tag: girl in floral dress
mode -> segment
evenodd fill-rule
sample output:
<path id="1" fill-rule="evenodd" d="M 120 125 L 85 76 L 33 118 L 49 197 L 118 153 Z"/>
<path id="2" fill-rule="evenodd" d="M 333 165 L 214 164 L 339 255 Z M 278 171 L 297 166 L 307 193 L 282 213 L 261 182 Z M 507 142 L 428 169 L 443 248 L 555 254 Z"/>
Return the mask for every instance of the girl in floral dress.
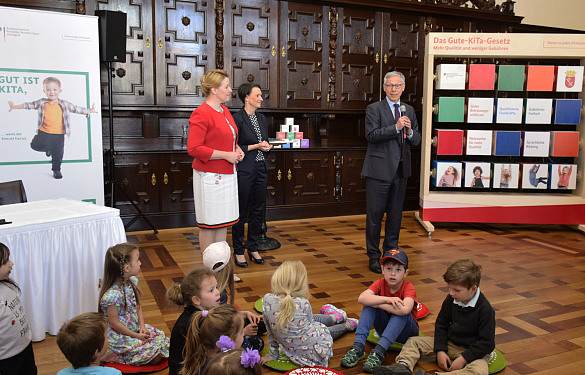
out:
<path id="1" fill-rule="evenodd" d="M 169 354 L 169 340 L 162 331 L 144 323 L 144 319 L 140 302 L 140 293 L 137 276 L 140 270 L 139 250 L 135 245 L 124 243 L 113 246 L 106 251 L 103 282 L 100 294 L 99 306 L 106 316 L 108 324 L 108 337 L 109 347 L 116 355 L 112 362 L 123 363 L 133 365 L 158 364 L 163 358 L 167 358 Z"/>
<path id="2" fill-rule="evenodd" d="M 303 263 L 298 260 L 287 260 L 280 265 L 273 275 L 271 281 L 272 293 L 266 294 L 263 298 L 263 315 L 268 334 L 269 353 L 263 360 L 278 360 L 280 355 L 279 349 L 295 364 L 303 367 L 328 366 L 328 360 L 333 356 L 332 341 L 346 332 L 355 331 L 359 320 L 348 318 L 344 311 L 329 304 L 322 306 L 319 314 L 312 314 L 312 308 L 307 298 L 309 294 L 307 272 Z"/>

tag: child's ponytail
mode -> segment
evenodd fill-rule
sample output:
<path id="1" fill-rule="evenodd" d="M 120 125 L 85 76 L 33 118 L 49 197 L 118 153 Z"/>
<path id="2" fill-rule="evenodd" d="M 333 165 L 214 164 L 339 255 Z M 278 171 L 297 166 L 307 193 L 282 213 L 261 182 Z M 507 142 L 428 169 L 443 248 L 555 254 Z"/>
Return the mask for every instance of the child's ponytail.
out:
<path id="1" fill-rule="evenodd" d="M 271 281 L 271 285 L 272 293 L 276 295 L 285 295 L 280 302 L 279 310 L 277 313 L 277 328 L 284 328 L 289 323 L 296 312 L 296 305 L 293 297 L 302 297 L 304 298 L 308 296 L 308 289 L 307 272 L 303 263 L 298 260 L 287 260 L 280 265 L 273 275 Z"/>
<path id="2" fill-rule="evenodd" d="M 166 298 L 177 305 L 193 305 L 192 300 L 192 296 L 201 297 L 201 286 L 204 280 L 211 277 L 215 277 L 214 272 L 205 267 L 200 266 L 195 268 L 183 278 L 181 284 L 175 283 L 166 291 Z"/>

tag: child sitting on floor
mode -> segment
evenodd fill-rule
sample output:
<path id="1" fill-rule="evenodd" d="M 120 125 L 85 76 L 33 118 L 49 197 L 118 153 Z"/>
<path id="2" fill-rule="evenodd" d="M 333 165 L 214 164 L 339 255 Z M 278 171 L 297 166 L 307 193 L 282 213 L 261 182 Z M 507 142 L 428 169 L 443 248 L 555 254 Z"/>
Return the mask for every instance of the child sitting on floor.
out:
<path id="1" fill-rule="evenodd" d="M 200 266 L 194 269 L 187 275 L 183 279 L 181 284 L 175 283 L 167 290 L 166 295 L 170 301 L 178 305 L 185 306 L 183 311 L 177 320 L 172 330 L 170 339 L 169 364 L 169 375 L 178 375 L 184 359 L 183 353 L 185 345 L 186 337 L 193 314 L 199 311 L 208 310 L 219 305 L 220 299 L 220 293 L 217 287 L 217 283 L 213 271 L 205 267 Z"/>
<path id="2" fill-rule="evenodd" d="M 10 259 L 10 252 L 8 247 L 4 244 L 0 242 L 0 374 L 8 374 L 6 375 L 18 374 L 37 375 L 37 369 L 34 356 L 32 341 L 32 334 L 20 296 L 21 291 L 17 283 L 9 277 L 14 264 Z"/>
<path id="3" fill-rule="evenodd" d="M 89 312 L 76 316 L 62 326 L 57 335 L 56 341 L 59 348 L 72 366 L 59 371 L 56 375 L 87 374 L 122 375 L 119 370 L 112 368 L 100 366 L 100 360 L 104 356 L 108 349 L 108 342 L 106 332 L 107 329 L 105 316 L 100 313 L 94 312 Z"/>
<path id="4" fill-rule="evenodd" d="M 240 348 L 224 350 L 211 359 L 205 370 L 204 375 L 223 375 L 227 374 L 232 375 L 258 375 L 262 373 L 262 367 L 261 369 L 262 360 L 257 350 L 246 349 Z M 223 337 L 218 341 L 217 345 L 226 345 L 220 343 Z"/>
<path id="5" fill-rule="evenodd" d="M 271 293 L 266 294 L 263 298 L 263 314 L 268 334 L 269 353 L 264 360 L 275 360 L 279 358 L 279 347 L 292 362 L 299 366 L 311 367 L 318 366 L 327 367 L 329 359 L 333 354 L 332 347 L 333 339 L 337 338 L 346 332 L 355 331 L 358 321 L 354 319 L 348 319 L 345 312 L 329 304 L 322 307 L 319 314 L 313 315 L 311 305 L 307 298 L 309 294 L 307 271 L 303 263 L 298 260 L 285 260 L 274 273 L 271 280 Z"/>
<path id="6" fill-rule="evenodd" d="M 220 293 L 220 304 L 230 303 L 234 305 L 235 294 L 234 285 L 234 261 L 231 255 L 231 249 L 226 241 L 211 243 L 203 253 L 203 264 L 208 268 L 214 271 Z M 245 315 L 244 342 L 241 347 L 262 351 L 264 347 L 264 342 L 260 336 L 266 332 L 265 326 L 261 319 L 261 316 L 253 312 L 241 310 L 239 311 Z"/>
<path id="7" fill-rule="evenodd" d="M 169 340 L 162 331 L 145 323 L 140 302 L 140 290 L 137 285 L 138 281 L 137 276 L 140 270 L 139 249 L 134 245 L 127 243 L 122 243 L 111 247 L 106 251 L 104 270 L 103 284 L 100 292 L 99 307 L 106 314 L 108 325 L 108 337 L 109 347 L 117 355 L 110 361 L 132 365 L 158 364 L 163 358 L 167 358 L 169 354 Z"/>
<path id="8" fill-rule="evenodd" d="M 370 287 L 360 294 L 358 301 L 364 306 L 361 313 L 354 343 L 348 352 L 342 358 L 341 365 L 345 367 L 354 367 L 358 362 L 366 357 L 365 344 L 372 324 L 380 337 L 379 342 L 370 353 L 363 367 L 363 371 L 371 373 L 374 367 L 380 365 L 383 361 L 389 346 L 395 342 L 405 343 L 409 337 L 418 335 L 419 331 L 417 319 L 417 299 L 415 290 L 412 284 L 404 279 L 408 274 L 408 258 L 405 252 L 399 249 L 393 249 L 386 252 L 380 260 L 382 267 L 383 277 L 374 282 Z"/>
<path id="9" fill-rule="evenodd" d="M 218 342 L 221 336 L 227 336 L 232 342 L 234 348 L 240 348 L 244 338 L 243 331 L 244 326 L 243 317 L 232 305 L 227 304 L 214 307 L 209 310 L 205 310 L 197 312 L 193 315 L 188 332 L 186 337 L 184 366 L 179 373 L 182 375 L 198 375 L 203 373 L 207 364 L 219 351 Z"/>
<path id="10" fill-rule="evenodd" d="M 479 285 L 481 277 L 481 267 L 468 259 L 460 259 L 449 266 L 443 277 L 448 286 L 449 292 L 443 303 L 435 324 L 435 337 L 410 337 L 396 358 L 396 363 L 389 366 L 381 366 L 374 369 L 374 374 L 411 375 L 415 365 L 421 356 L 436 356 L 439 367 L 444 371 L 460 374 L 488 375 L 488 367 L 490 355 L 495 347 L 495 311 L 487 299 L 479 289 Z M 418 368 L 414 375 L 429 375 Z"/>

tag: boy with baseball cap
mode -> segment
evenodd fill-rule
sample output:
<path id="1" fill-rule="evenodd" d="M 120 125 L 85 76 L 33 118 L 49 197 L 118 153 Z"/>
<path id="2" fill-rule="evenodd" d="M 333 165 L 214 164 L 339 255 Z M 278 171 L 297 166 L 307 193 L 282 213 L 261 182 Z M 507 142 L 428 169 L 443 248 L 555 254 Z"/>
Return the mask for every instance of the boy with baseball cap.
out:
<path id="1" fill-rule="evenodd" d="M 399 249 L 391 249 L 383 254 L 381 260 L 383 277 L 374 282 L 370 287 L 360 294 L 358 300 L 363 306 L 356 332 L 355 342 L 341 360 L 341 365 L 345 367 L 354 367 L 358 362 L 366 357 L 365 350 L 365 343 L 372 325 L 380 337 L 379 342 L 370 353 L 363 366 L 363 371 L 371 373 L 373 368 L 380 365 L 384 359 L 388 347 L 395 342 L 405 343 L 409 337 L 418 335 L 419 331 L 417 320 L 417 299 L 415 290 L 412 284 L 404 279 L 408 274 L 408 258 L 405 252 Z"/>

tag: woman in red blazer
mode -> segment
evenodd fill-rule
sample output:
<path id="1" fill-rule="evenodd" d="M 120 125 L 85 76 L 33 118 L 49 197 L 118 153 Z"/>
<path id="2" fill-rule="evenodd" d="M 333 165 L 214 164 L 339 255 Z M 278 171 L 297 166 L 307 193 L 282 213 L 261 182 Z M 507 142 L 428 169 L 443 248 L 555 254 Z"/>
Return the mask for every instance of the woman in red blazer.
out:
<path id="1" fill-rule="evenodd" d="M 199 228 L 199 240 L 201 251 L 205 250 L 211 243 L 226 241 L 227 227 L 232 225 L 238 221 L 239 213 L 237 179 L 236 164 L 243 159 L 244 154 L 237 144 L 238 131 L 235 123 L 228 109 L 222 103 L 229 101 L 231 93 L 229 78 L 225 70 L 208 70 L 201 78 L 201 87 L 206 101 L 191 113 L 189 123 L 188 154 L 194 157 L 193 166 L 193 182 L 196 222 Z"/>

